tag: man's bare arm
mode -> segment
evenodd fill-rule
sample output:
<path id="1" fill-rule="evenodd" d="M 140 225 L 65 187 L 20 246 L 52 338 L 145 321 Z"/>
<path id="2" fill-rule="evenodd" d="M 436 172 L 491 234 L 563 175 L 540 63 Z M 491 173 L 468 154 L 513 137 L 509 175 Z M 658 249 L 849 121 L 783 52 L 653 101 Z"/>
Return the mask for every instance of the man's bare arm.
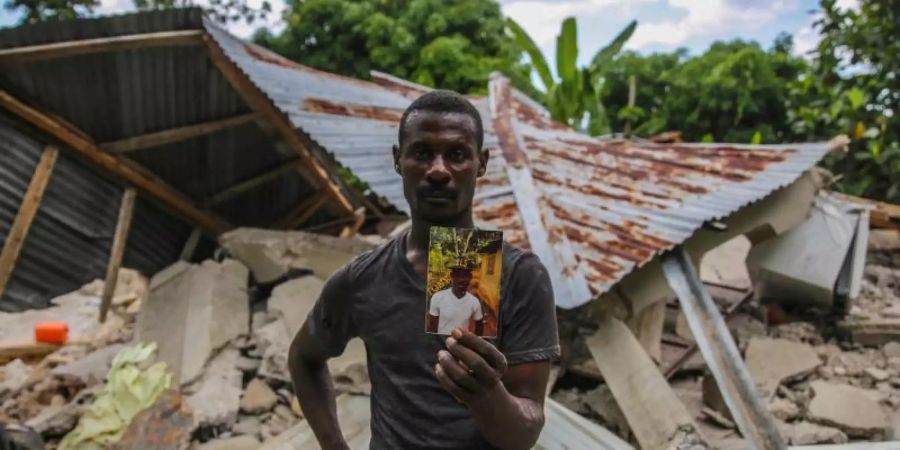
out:
<path id="1" fill-rule="evenodd" d="M 549 376 L 549 360 L 522 364 L 507 368 L 506 359 L 495 347 L 483 339 L 472 334 L 454 332 L 454 336 L 447 339 L 448 351 L 439 351 L 435 372 L 440 383 L 454 396 L 468 406 L 479 429 L 487 440 L 495 446 L 504 449 L 527 449 L 533 447 L 539 436 L 544 423 L 543 405 L 546 386 Z"/>
<path id="2" fill-rule="evenodd" d="M 484 321 L 483 319 L 481 320 L 476 320 L 475 323 L 475 329 L 474 334 L 478 336 L 482 336 L 484 333 Z"/>
<path id="3" fill-rule="evenodd" d="M 349 448 L 342 435 L 337 418 L 336 405 L 331 375 L 327 366 L 328 356 L 323 354 L 314 343 L 309 333 L 308 323 L 305 323 L 294 339 L 289 350 L 289 367 L 295 391 L 304 415 L 322 448 L 328 450 L 341 450 Z"/>

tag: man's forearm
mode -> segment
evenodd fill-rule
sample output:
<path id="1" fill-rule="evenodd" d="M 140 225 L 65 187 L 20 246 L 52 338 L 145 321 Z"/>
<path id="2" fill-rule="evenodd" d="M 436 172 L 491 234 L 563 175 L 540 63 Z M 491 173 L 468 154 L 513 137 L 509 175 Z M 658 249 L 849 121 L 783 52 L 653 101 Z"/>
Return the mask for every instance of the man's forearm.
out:
<path id="1" fill-rule="evenodd" d="M 302 411 L 322 448 L 327 450 L 348 448 L 340 429 L 337 418 L 336 405 L 331 377 L 326 363 L 312 363 L 303 359 L 292 346 L 289 367 L 294 387 Z"/>
<path id="2" fill-rule="evenodd" d="M 529 449 L 533 447 L 539 436 L 544 424 L 543 406 L 537 401 L 527 398 L 516 397 L 509 393 L 502 383 L 498 383 L 495 389 L 475 403 L 469 406 L 476 424 L 483 435 L 492 445 L 502 449 Z"/>

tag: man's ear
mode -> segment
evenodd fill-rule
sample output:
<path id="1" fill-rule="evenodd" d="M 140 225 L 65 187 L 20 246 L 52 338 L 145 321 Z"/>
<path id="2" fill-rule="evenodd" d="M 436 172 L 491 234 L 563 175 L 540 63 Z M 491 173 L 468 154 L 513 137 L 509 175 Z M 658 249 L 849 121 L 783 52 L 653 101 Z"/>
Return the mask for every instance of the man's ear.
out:
<path id="1" fill-rule="evenodd" d="M 486 168 L 489 158 L 489 149 L 483 147 L 479 152 L 479 166 L 477 174 L 478 178 L 482 176 L 486 173 Z"/>
<path id="2" fill-rule="evenodd" d="M 398 175 L 402 175 L 401 173 L 399 161 L 400 155 L 400 150 L 397 144 L 394 144 L 392 147 L 393 158 L 394 162 L 394 168 L 396 172 Z"/>

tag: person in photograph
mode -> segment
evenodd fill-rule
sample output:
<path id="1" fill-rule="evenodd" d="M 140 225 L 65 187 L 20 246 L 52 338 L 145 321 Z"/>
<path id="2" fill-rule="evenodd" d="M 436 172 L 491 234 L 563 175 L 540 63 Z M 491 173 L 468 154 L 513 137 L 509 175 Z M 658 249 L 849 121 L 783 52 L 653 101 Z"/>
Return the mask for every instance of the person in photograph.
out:
<path id="1" fill-rule="evenodd" d="M 489 341 L 465 329 L 454 328 L 449 337 L 424 332 L 423 322 L 428 300 L 426 294 L 430 232 L 432 227 L 474 228 L 473 201 L 477 179 L 485 174 L 489 158 L 480 113 L 462 94 L 437 89 L 419 97 L 405 110 L 398 124 L 398 143 L 393 148 L 394 171 L 400 176 L 411 220 L 410 228 L 379 247 L 361 255 L 331 275 L 290 348 L 288 364 L 295 390 L 305 417 L 322 449 L 348 449 L 339 424 L 328 359 L 341 356 L 351 338 L 359 337 L 366 345 L 368 373 L 371 381 L 371 449 L 525 449 L 534 447 L 544 425 L 543 407 L 551 362 L 560 355 L 554 298 L 548 273 L 536 254 L 502 243 L 498 337 Z"/>
<path id="2" fill-rule="evenodd" d="M 465 262 L 460 262 L 450 267 L 451 284 L 449 288 L 437 292 L 431 297 L 428 314 L 428 331 L 443 335 L 449 335 L 457 328 L 474 332 L 476 336 L 484 336 L 484 318 L 481 303 L 477 297 L 468 292 L 472 277 L 472 265 Z M 474 329 L 469 325 L 474 323 Z"/>

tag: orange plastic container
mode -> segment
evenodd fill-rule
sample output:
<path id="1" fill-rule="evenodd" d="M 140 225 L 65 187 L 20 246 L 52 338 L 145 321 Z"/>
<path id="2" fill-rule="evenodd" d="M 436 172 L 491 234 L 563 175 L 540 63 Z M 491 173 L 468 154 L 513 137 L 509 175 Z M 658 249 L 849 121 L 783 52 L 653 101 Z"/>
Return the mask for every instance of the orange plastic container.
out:
<path id="1" fill-rule="evenodd" d="M 66 343 L 68 339 L 68 326 L 66 322 L 40 322 L 34 327 L 35 341 L 38 342 L 61 345 Z"/>

